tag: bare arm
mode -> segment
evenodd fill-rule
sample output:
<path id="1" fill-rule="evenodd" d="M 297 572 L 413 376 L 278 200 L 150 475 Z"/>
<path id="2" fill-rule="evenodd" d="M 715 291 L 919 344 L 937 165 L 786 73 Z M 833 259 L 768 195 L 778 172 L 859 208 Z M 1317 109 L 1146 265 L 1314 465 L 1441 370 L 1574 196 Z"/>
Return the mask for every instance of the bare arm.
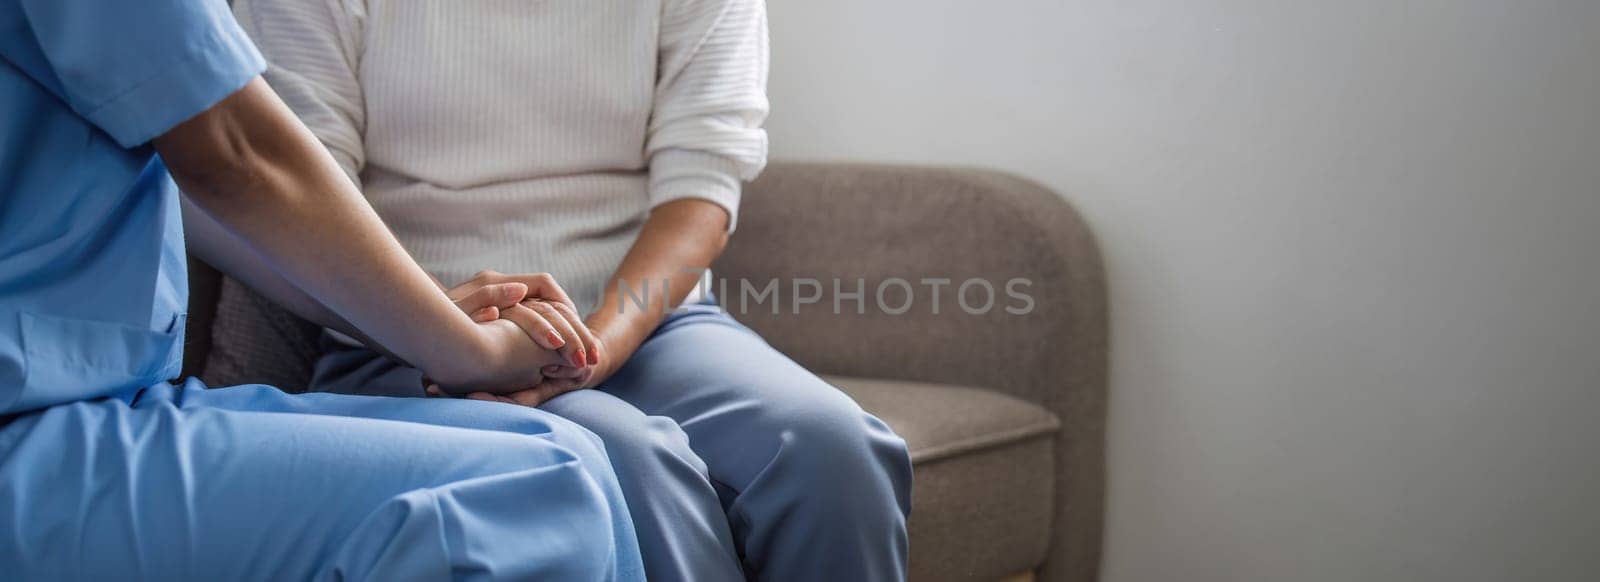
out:
<path id="1" fill-rule="evenodd" d="M 610 355 L 611 365 L 601 362 L 601 376 L 624 361 L 662 321 L 664 309 L 682 303 L 702 273 L 723 250 L 737 210 L 741 180 L 753 179 L 766 160 L 766 136 L 761 127 L 769 109 L 766 91 L 768 57 L 765 3 L 757 0 L 664 1 L 664 24 L 660 33 L 660 66 L 646 146 L 650 174 L 649 195 L 652 211 L 641 232 L 604 291 L 601 307 L 587 319 Z M 631 297 L 621 297 L 618 286 L 625 283 L 636 294 L 647 280 L 649 284 L 647 307 L 639 310 Z M 664 290 L 661 281 L 671 281 Z"/>
<path id="2" fill-rule="evenodd" d="M 303 291 L 272 269 L 270 263 L 246 241 L 227 229 L 185 197 L 182 202 L 184 230 L 189 252 L 310 322 L 350 335 L 360 333 L 343 318 Z"/>
<path id="3" fill-rule="evenodd" d="M 664 1 L 664 24 L 660 33 L 660 69 L 645 150 L 649 160 L 651 213 L 640 234 L 604 292 L 602 306 L 588 320 L 616 361 L 625 360 L 662 321 L 664 307 L 676 306 L 687 296 L 701 273 L 721 253 L 734 222 L 741 193 L 740 181 L 754 178 L 766 161 L 766 135 L 761 126 L 769 110 L 766 89 L 768 59 L 765 3 L 757 0 Z M 631 298 L 619 296 L 618 285 L 626 282 L 632 292 L 642 289 L 644 280 L 650 283 L 647 309 L 636 309 Z M 666 290 L 661 289 L 663 279 L 671 281 Z"/>
<path id="4" fill-rule="evenodd" d="M 609 361 L 600 363 L 603 374 L 613 370 L 629 357 L 661 322 L 667 310 L 683 301 L 705 271 L 722 252 L 727 240 L 728 213 L 723 207 L 702 199 L 688 198 L 668 202 L 654 209 L 645 223 L 640 234 L 605 289 L 600 307 L 587 318 L 590 328 L 599 335 Z M 636 305 L 636 295 L 647 288 L 644 309 Z M 632 295 L 624 298 L 619 290 L 624 283 Z"/>
<path id="5" fill-rule="evenodd" d="M 535 389 L 511 395 L 508 400 L 533 406 L 564 391 L 601 382 L 624 363 L 661 322 L 667 309 L 682 302 L 703 272 L 722 251 L 736 214 L 742 180 L 754 178 L 766 160 L 766 136 L 761 127 L 769 109 L 766 91 L 768 57 L 765 3 L 758 0 L 663 1 L 663 26 L 660 32 L 660 67 L 645 152 L 649 160 L 649 197 L 653 212 L 603 293 L 601 306 L 585 320 L 599 339 L 602 356 L 592 371 L 545 369 L 547 381 Z M 619 286 L 626 284 L 631 295 L 643 290 L 649 282 L 643 308 L 620 293 Z"/>
<path id="6" fill-rule="evenodd" d="M 360 340 L 370 348 L 398 361 L 405 361 L 296 286 L 273 269 L 269 261 L 253 249 L 248 243 L 221 225 L 185 197 L 182 206 L 185 236 L 191 253 L 303 319 Z M 499 310 L 511 307 L 529 296 L 530 287 L 524 283 L 509 281 L 481 285 L 466 293 L 447 293 L 458 308 L 479 323 L 499 319 Z"/>
<path id="7" fill-rule="evenodd" d="M 306 312 L 332 324 L 359 329 L 399 357 L 418 366 L 447 388 L 511 390 L 538 376 L 538 366 L 558 361 L 555 355 L 534 345 L 513 322 L 472 323 L 407 255 L 331 157 L 259 77 L 231 96 L 157 138 L 153 143 L 192 205 L 255 254 L 288 287 L 300 290 Z M 197 249 L 202 256 L 222 256 L 215 250 Z M 224 238 L 199 245 L 229 244 Z"/>

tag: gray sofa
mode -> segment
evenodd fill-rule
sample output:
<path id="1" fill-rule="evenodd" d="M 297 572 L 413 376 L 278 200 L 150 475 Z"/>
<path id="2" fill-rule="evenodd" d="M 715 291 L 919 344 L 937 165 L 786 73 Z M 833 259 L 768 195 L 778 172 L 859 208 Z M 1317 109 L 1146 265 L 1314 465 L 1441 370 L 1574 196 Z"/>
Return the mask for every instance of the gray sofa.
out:
<path id="1" fill-rule="evenodd" d="M 738 230 L 714 272 L 729 283 L 724 305 L 781 350 L 829 379 L 895 428 L 910 444 L 915 468 L 911 541 L 911 579 L 916 582 L 1030 580 L 1088 582 L 1097 578 L 1104 493 L 1104 428 L 1107 376 L 1107 309 L 1101 260 L 1089 230 L 1065 200 L 1031 182 L 984 170 L 865 165 L 775 163 L 746 191 Z M 293 390 L 305 385 L 317 330 L 195 262 L 186 371 L 214 385 L 264 381 Z M 968 314 L 955 303 L 956 285 L 973 277 L 995 282 L 997 306 L 981 316 Z M 738 281 L 749 280 L 759 287 L 774 278 L 782 282 L 783 308 L 774 316 L 766 307 L 737 310 Z M 912 310 L 898 316 L 878 308 L 874 294 L 879 282 L 892 277 L 907 280 L 917 291 Z M 837 316 L 831 306 L 831 281 L 836 277 L 852 292 L 857 278 L 865 280 L 867 312 L 858 315 L 852 302 Z M 822 303 L 793 313 L 788 285 L 795 278 L 819 279 L 825 287 Z M 1031 280 L 1032 313 L 1008 314 L 1003 283 L 1016 277 Z M 947 278 L 938 315 L 933 315 L 923 278 Z M 897 310 L 905 294 L 891 290 L 885 303 Z"/>

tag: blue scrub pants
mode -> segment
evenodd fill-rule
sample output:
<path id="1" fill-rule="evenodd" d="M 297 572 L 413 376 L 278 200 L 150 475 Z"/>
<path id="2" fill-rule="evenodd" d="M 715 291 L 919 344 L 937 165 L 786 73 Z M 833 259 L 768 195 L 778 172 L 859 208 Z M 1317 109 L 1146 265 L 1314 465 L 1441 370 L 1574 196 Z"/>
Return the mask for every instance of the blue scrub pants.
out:
<path id="1" fill-rule="evenodd" d="M 669 317 L 616 374 L 596 389 L 575 391 L 548 401 L 542 408 L 587 427 L 603 439 L 634 518 L 649 579 L 655 582 L 742 580 L 893 582 L 905 578 L 911 467 L 905 443 L 882 422 L 862 410 L 853 400 L 766 344 L 760 337 L 709 303 L 688 306 Z M 365 349 L 327 342 L 331 351 L 318 364 L 313 390 L 421 396 L 420 374 Z"/>
<path id="2" fill-rule="evenodd" d="M 65 404 L 22 416 L 0 430 L 0 524 L 9 543 L 0 544 L 4 578 L 24 580 L 121 579 L 180 580 L 643 580 L 630 518 L 600 442 L 588 431 L 545 413 L 473 401 L 360 398 L 333 394 L 289 395 L 262 385 L 208 390 L 193 380 L 179 386 L 160 384 L 119 397 Z"/>

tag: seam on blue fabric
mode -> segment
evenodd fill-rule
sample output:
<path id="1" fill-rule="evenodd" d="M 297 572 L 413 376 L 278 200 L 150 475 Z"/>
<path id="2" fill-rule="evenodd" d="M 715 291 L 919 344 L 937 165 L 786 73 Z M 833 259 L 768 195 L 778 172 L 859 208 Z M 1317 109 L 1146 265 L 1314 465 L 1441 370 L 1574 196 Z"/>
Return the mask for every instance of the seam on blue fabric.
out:
<path id="1" fill-rule="evenodd" d="M 102 111 L 164 76 L 171 71 L 205 56 L 204 49 L 211 49 L 220 46 L 215 30 L 207 30 L 202 43 L 189 47 L 182 53 L 168 62 L 153 69 L 151 74 L 87 109 L 82 115 L 86 118 L 91 118 Z"/>

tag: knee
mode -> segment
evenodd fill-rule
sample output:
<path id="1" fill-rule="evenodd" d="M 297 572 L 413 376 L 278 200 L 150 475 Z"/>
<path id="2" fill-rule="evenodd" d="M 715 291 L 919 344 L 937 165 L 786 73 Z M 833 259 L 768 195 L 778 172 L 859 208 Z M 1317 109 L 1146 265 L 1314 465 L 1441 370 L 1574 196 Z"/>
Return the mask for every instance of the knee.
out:
<path id="1" fill-rule="evenodd" d="M 470 455 L 465 459 L 477 469 L 475 477 L 401 493 L 379 508 L 346 541 L 334 566 L 342 578 L 375 580 L 415 578 L 418 568 L 437 568 L 461 577 L 493 576 L 517 579 L 604 579 L 608 569 L 616 568 L 616 544 L 627 538 L 616 530 L 606 490 L 574 456 L 582 453 L 525 437 L 498 443 L 496 455 Z M 567 540 L 558 544 L 528 544 L 528 538 Z"/>
<path id="2" fill-rule="evenodd" d="M 608 457 L 603 439 L 595 432 L 586 427 L 568 419 L 552 415 L 547 415 L 543 420 L 546 425 L 545 438 L 569 450 L 581 459 L 588 460 L 604 460 Z"/>
<path id="3" fill-rule="evenodd" d="M 599 437 L 584 427 L 564 419 L 554 419 L 545 438 L 522 440 L 529 460 L 521 471 L 501 476 L 501 486 L 468 494 L 435 487 L 433 494 L 452 494 L 450 502 L 439 504 L 473 514 L 456 516 L 455 522 L 479 526 L 478 538 L 494 538 L 501 553 L 491 557 L 488 552 L 477 552 L 486 572 L 496 578 L 542 580 L 590 580 L 617 579 L 620 571 L 634 567 L 626 563 L 629 555 L 636 557 L 638 551 L 623 546 L 635 543 L 635 533 L 629 525 L 623 495 Z M 526 532 L 548 532 L 541 538 L 564 540 L 530 556 Z M 538 460 L 538 452 L 549 448 L 558 449 L 567 460 L 551 464 Z M 528 492 L 536 492 L 537 503 L 529 503 Z"/>
<path id="4" fill-rule="evenodd" d="M 619 473 L 633 473 L 648 472 L 658 478 L 677 473 L 672 470 L 662 474 L 661 470 L 681 467 L 691 470 L 684 475 L 703 475 L 706 471 L 704 463 L 690 447 L 688 436 L 676 422 L 666 417 L 635 414 L 624 417 L 592 422 L 587 419 L 580 421 L 598 436 Z"/>
<path id="5" fill-rule="evenodd" d="M 818 489 L 827 490 L 832 483 L 842 496 L 858 495 L 863 487 L 888 489 L 898 498 L 908 498 L 911 469 L 906 443 L 887 424 L 864 410 L 845 394 L 830 387 L 825 391 L 804 391 L 808 399 L 782 403 L 769 414 L 778 426 L 779 450 L 773 462 L 788 465 L 795 473 L 817 480 Z"/>

